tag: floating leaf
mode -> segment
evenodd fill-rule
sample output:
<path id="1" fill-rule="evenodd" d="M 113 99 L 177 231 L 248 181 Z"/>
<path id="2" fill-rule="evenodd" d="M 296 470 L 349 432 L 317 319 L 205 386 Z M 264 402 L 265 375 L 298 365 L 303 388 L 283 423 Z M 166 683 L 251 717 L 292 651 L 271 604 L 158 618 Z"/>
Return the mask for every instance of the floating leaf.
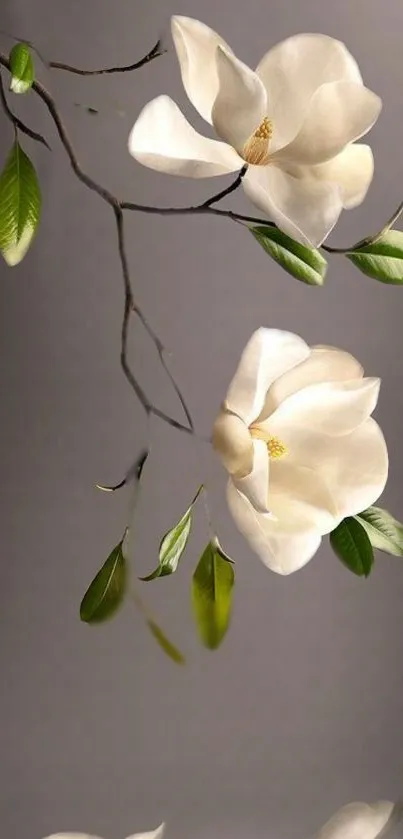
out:
<path id="1" fill-rule="evenodd" d="M 104 564 L 90 585 L 82 600 L 80 608 L 80 619 L 87 623 L 100 623 L 107 620 L 113 616 L 121 605 L 127 590 L 127 567 L 123 549 L 123 539 L 113 550 Z"/>
<path id="2" fill-rule="evenodd" d="M 210 542 L 203 553 L 194 573 L 192 583 L 192 602 L 195 619 L 202 642 L 208 649 L 217 649 L 227 632 L 230 620 L 232 607 L 232 599 L 235 576 L 232 564 L 225 559 L 214 543 Z"/>
<path id="3" fill-rule="evenodd" d="M 7 264 L 13 266 L 19 263 L 25 255 L 33 239 L 39 223 L 41 208 L 41 196 L 39 184 L 34 166 L 16 140 L 11 150 L 0 178 L 0 249 Z"/>
<path id="4" fill-rule="evenodd" d="M 152 619 L 148 619 L 147 624 L 154 637 L 162 649 L 171 660 L 178 664 L 185 664 L 185 658 L 178 648 L 169 640 L 161 628 Z"/>
<path id="5" fill-rule="evenodd" d="M 396 284 L 398 285 L 403 283 L 403 231 L 391 230 L 376 242 L 346 254 L 347 258 L 364 274 L 377 280 L 387 284 Z"/>
<path id="6" fill-rule="evenodd" d="M 11 75 L 10 90 L 16 94 L 22 94 L 27 92 L 32 86 L 34 79 L 34 65 L 30 49 L 28 45 L 24 43 L 16 43 L 11 50 L 9 58 L 10 64 L 10 71 Z"/>
<path id="7" fill-rule="evenodd" d="M 200 487 L 190 506 L 177 524 L 164 535 L 161 542 L 159 550 L 159 564 L 155 570 L 149 575 L 140 579 L 147 582 L 155 579 L 159 577 L 170 575 L 176 571 L 181 557 L 187 545 L 192 525 L 192 513 L 193 507 L 201 491 Z"/>
<path id="8" fill-rule="evenodd" d="M 388 511 L 378 507 L 373 506 L 359 514 L 356 518 L 365 529 L 373 547 L 394 556 L 403 557 L 403 524 L 396 520 Z"/>
<path id="9" fill-rule="evenodd" d="M 374 558 L 372 546 L 368 535 L 363 525 L 356 518 L 348 517 L 341 522 L 330 534 L 330 542 L 334 551 L 341 561 L 356 575 L 368 577 L 372 568 Z"/>
<path id="10" fill-rule="evenodd" d="M 309 285 L 322 286 L 326 275 L 327 263 L 322 254 L 316 249 L 305 246 L 297 242 L 275 227 L 258 226 L 249 228 L 255 238 L 267 253 L 287 272 L 299 280 Z"/>

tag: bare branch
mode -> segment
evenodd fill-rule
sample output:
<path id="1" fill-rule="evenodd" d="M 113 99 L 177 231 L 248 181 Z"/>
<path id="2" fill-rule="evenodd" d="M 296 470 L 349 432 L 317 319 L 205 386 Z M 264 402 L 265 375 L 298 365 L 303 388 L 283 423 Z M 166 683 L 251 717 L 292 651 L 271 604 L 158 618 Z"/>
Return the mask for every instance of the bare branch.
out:
<path id="1" fill-rule="evenodd" d="M 52 61 L 46 63 L 51 69 L 58 69 L 82 76 L 92 76 L 108 74 L 121 73 L 130 72 L 139 69 L 153 60 L 165 54 L 168 51 L 163 47 L 160 38 L 150 51 L 142 58 L 136 62 L 129 65 L 112 67 L 92 70 L 82 69 L 73 66 L 62 62 Z"/>
<path id="2" fill-rule="evenodd" d="M 6 97 L 1 71 L 0 73 L 0 102 L 7 117 L 16 129 L 17 129 L 22 133 L 28 136 L 32 139 L 42 144 L 50 150 L 50 146 L 44 137 L 40 134 L 36 132 L 28 126 L 18 117 L 14 114 L 9 105 Z"/>

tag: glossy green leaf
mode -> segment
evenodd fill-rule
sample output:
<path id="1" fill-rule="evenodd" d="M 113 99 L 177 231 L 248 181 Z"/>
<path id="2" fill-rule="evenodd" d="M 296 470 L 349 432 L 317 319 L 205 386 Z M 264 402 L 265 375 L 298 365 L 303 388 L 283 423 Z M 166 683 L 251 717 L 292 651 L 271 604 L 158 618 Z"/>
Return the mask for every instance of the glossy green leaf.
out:
<path id="1" fill-rule="evenodd" d="M 11 77 L 10 90 L 16 94 L 22 94 L 27 92 L 32 86 L 34 79 L 34 65 L 30 49 L 28 45 L 24 43 L 17 43 L 12 48 L 9 56 Z"/>
<path id="2" fill-rule="evenodd" d="M 232 600 L 235 576 L 233 567 L 212 542 L 207 545 L 193 575 L 191 592 L 193 610 L 200 637 L 204 645 L 210 649 L 216 649 L 222 641 L 228 629 L 232 610 Z"/>
<path id="3" fill-rule="evenodd" d="M 341 561 L 356 575 L 368 577 L 371 571 L 374 560 L 373 549 L 370 540 L 364 527 L 356 518 L 350 517 L 343 520 L 337 528 L 330 533 L 330 542 L 334 551 Z"/>
<path id="4" fill-rule="evenodd" d="M 362 512 L 356 518 L 365 529 L 373 547 L 394 556 L 403 557 L 403 524 L 395 519 L 388 511 L 378 507 L 373 506 Z"/>
<path id="5" fill-rule="evenodd" d="M 39 223 L 41 210 L 41 196 L 39 184 L 34 166 L 17 141 L 13 145 L 0 178 L 0 249 L 7 264 L 13 266 L 19 263 L 25 255 L 34 237 Z"/>
<path id="6" fill-rule="evenodd" d="M 249 228 L 255 238 L 267 253 L 287 272 L 297 279 L 309 285 L 322 286 L 325 278 L 327 267 L 327 262 L 319 250 L 307 247 L 297 242 L 276 228 L 268 226 L 258 226 Z"/>
<path id="7" fill-rule="evenodd" d="M 159 577 L 170 575 L 176 571 L 181 557 L 187 545 L 190 534 L 192 523 L 192 513 L 193 507 L 201 491 L 201 487 L 197 493 L 188 509 L 176 525 L 166 533 L 162 539 L 159 550 L 159 563 L 156 569 L 149 575 L 140 579 L 147 582 L 155 579 Z"/>
<path id="8" fill-rule="evenodd" d="M 349 260 L 364 274 L 377 280 L 387 284 L 396 284 L 398 285 L 403 283 L 403 231 L 391 230 L 383 236 L 380 240 L 373 244 L 368 245 L 356 251 L 352 251 L 346 254 Z"/>
<path id="9" fill-rule="evenodd" d="M 177 664 L 185 664 L 185 658 L 178 648 L 169 640 L 161 628 L 152 619 L 148 619 L 147 624 L 153 636 L 167 656 Z"/>
<path id="10" fill-rule="evenodd" d="M 87 623 L 100 623 L 106 621 L 114 615 L 121 605 L 127 590 L 127 565 L 123 550 L 123 539 L 113 550 L 104 564 L 90 585 L 82 600 L 80 608 L 80 619 Z"/>

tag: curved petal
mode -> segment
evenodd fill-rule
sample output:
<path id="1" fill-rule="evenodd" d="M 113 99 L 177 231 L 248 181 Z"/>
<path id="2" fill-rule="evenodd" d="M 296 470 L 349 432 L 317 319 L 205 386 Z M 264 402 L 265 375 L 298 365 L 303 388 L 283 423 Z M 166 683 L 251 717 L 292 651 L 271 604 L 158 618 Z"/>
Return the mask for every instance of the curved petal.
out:
<path id="1" fill-rule="evenodd" d="M 276 165 L 249 167 L 242 181 L 243 188 L 252 203 L 262 211 L 288 235 L 305 245 L 318 247 L 327 237 L 336 223 L 342 210 L 343 206 L 339 187 L 335 184 L 308 178 L 297 177 L 284 171 Z"/>
<path id="2" fill-rule="evenodd" d="M 212 121 L 218 136 L 240 152 L 246 142 L 259 126 L 263 119 L 267 114 L 267 97 L 265 88 L 257 74 L 232 54 L 225 51 L 222 47 L 218 47 L 216 57 L 219 80 L 219 89 L 212 110 Z"/>
<path id="3" fill-rule="evenodd" d="M 374 93 L 360 84 L 342 81 L 322 85 L 313 96 L 300 130 L 291 142 L 272 155 L 272 159 L 305 165 L 313 165 L 325 162 L 336 156 L 349 144 L 366 134 L 378 118 L 382 105 L 381 99 Z"/>
<path id="4" fill-rule="evenodd" d="M 44 838 L 46 839 L 98 839 L 100 838 L 95 836 L 76 832 L 60 832 L 62 833 L 52 834 Z"/>
<path id="5" fill-rule="evenodd" d="M 260 513 L 266 514 L 270 513 L 269 504 L 269 459 L 267 447 L 264 441 L 260 440 L 253 440 L 253 466 L 252 470 L 247 476 L 239 478 L 235 476 L 231 477 L 234 487 L 245 496 L 256 510 Z"/>
<path id="6" fill-rule="evenodd" d="M 375 503 L 384 490 L 388 475 L 388 453 L 386 443 L 381 429 L 373 419 L 369 418 L 350 434 L 334 437 L 309 428 L 298 428 L 294 425 L 283 425 L 282 438 L 289 450 L 288 463 L 307 467 L 315 472 L 327 486 L 333 500 L 335 513 L 340 520 L 345 517 L 355 515 Z M 272 463 L 272 480 L 275 481 L 276 474 Z"/>
<path id="7" fill-rule="evenodd" d="M 242 478 L 249 474 L 252 470 L 254 453 L 252 437 L 247 426 L 238 416 L 225 410 L 221 410 L 213 426 L 212 441 L 213 448 L 216 450 L 220 457 L 224 466 L 231 475 L 235 475 Z"/>
<path id="8" fill-rule="evenodd" d="M 305 174 L 322 181 L 333 182 L 339 186 L 344 209 L 351 209 L 361 204 L 365 198 L 373 177 L 374 169 L 374 158 L 370 146 L 358 143 L 352 143 L 332 159 L 324 163 L 309 167 L 309 174 L 304 166 Z"/>
<path id="9" fill-rule="evenodd" d="M 155 830 L 153 830 L 141 833 L 136 833 L 126 838 L 128 839 L 161 839 L 164 833 L 165 827 L 165 823 L 161 823 Z"/>
<path id="10" fill-rule="evenodd" d="M 337 811 L 318 833 L 316 839 L 375 839 L 393 820 L 392 816 L 395 805 L 388 801 L 379 801 L 372 804 L 368 804 L 361 802 L 350 803 Z"/>
<path id="11" fill-rule="evenodd" d="M 180 67 L 183 84 L 189 99 L 196 109 L 206 121 L 212 125 L 211 110 L 219 89 L 219 81 L 216 60 L 216 52 L 219 45 L 225 48 L 228 53 L 232 52 L 230 48 L 226 43 L 216 32 L 200 21 L 188 17 L 175 15 L 171 19 L 171 31 Z"/>
<path id="12" fill-rule="evenodd" d="M 286 398 L 269 418 L 260 424 L 264 430 L 281 439 L 288 447 L 293 434 L 293 429 L 297 428 L 320 432 L 328 436 L 343 436 L 352 432 L 368 419 L 377 404 L 381 379 L 368 377 L 359 380 L 320 383 L 308 386 Z"/>
<path id="13" fill-rule="evenodd" d="M 195 178 L 210 177 L 225 174 L 242 168 L 243 161 L 229 145 L 204 137 L 196 132 L 186 119 L 174 101 L 166 96 L 160 96 L 148 103 L 141 112 L 129 136 L 128 146 L 130 154 L 138 161 L 148 167 L 161 172 Z"/>
<path id="14" fill-rule="evenodd" d="M 235 375 L 229 387 L 224 405 L 225 409 L 239 416 L 246 425 L 250 425 L 260 413 L 269 387 L 278 377 L 307 357 L 310 351 L 308 346 L 299 336 L 281 330 L 262 328 L 254 332 L 243 352 Z"/>
<path id="15" fill-rule="evenodd" d="M 331 531 L 340 521 L 339 513 L 327 481 L 327 477 L 324 471 L 315 470 L 301 463 L 294 457 L 284 457 L 271 463 L 269 490 L 269 504 L 274 516 L 278 518 L 280 522 L 291 519 L 296 515 L 314 524 L 317 531 L 322 535 Z"/>
<path id="16" fill-rule="evenodd" d="M 250 545 L 267 567 L 278 574 L 287 575 L 302 567 L 311 559 L 318 549 L 321 542 L 321 537 L 316 528 L 311 522 L 295 515 L 291 519 L 281 522 L 273 520 L 269 516 L 258 513 L 252 506 L 246 497 L 239 492 L 229 480 L 227 491 L 227 498 L 229 509 L 237 527 Z"/>
<path id="17" fill-rule="evenodd" d="M 266 420 L 286 398 L 310 385 L 325 382 L 345 381 L 362 378 L 364 371 L 359 362 L 350 354 L 337 348 L 316 346 L 312 348 L 309 357 L 277 379 L 269 389 L 263 410 L 257 422 Z"/>
<path id="18" fill-rule="evenodd" d="M 278 44 L 265 55 L 259 64 L 256 71 L 266 87 L 270 107 L 269 116 L 273 119 L 274 131 L 271 147 L 274 151 L 292 141 L 300 129 L 311 99 L 316 90 L 323 84 L 342 80 L 361 83 L 362 79 L 357 63 L 343 43 L 325 35 L 308 33 L 292 36 Z"/>

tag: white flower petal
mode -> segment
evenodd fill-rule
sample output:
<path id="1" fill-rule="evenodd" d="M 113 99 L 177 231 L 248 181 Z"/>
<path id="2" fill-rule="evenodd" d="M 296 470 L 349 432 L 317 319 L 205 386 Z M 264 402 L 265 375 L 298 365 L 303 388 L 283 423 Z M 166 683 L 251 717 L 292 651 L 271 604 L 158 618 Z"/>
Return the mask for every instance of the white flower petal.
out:
<path id="1" fill-rule="evenodd" d="M 268 516 L 257 512 L 252 506 L 246 497 L 235 488 L 230 479 L 227 489 L 227 498 L 229 509 L 239 530 L 266 566 L 275 572 L 284 575 L 292 573 L 305 565 L 313 556 L 319 548 L 322 538 L 312 523 L 296 514 L 281 522 L 275 521 Z"/>
<path id="2" fill-rule="evenodd" d="M 323 826 L 317 835 L 316 839 L 375 839 L 388 825 L 394 810 L 394 803 L 387 801 L 379 801 L 372 804 L 357 802 L 351 803 L 343 807 L 333 815 L 331 819 Z"/>
<path id="3" fill-rule="evenodd" d="M 339 381 L 345 381 L 363 378 L 363 369 L 359 362 L 350 354 L 337 348 L 316 346 L 312 348 L 309 357 L 277 379 L 269 389 L 264 407 L 258 421 L 263 421 L 288 397 L 310 385 L 322 382 Z"/>
<path id="4" fill-rule="evenodd" d="M 312 523 L 321 535 L 328 533 L 338 524 L 340 519 L 338 510 L 326 479 L 325 470 L 317 471 L 298 462 L 296 458 L 286 456 L 278 460 L 274 460 L 271 464 L 269 490 L 269 504 L 273 514 L 277 517 L 281 525 L 296 516 Z"/>
<path id="5" fill-rule="evenodd" d="M 308 178 L 295 177 L 275 165 L 249 167 L 242 181 L 243 187 L 251 202 L 268 216 L 283 231 L 296 240 L 308 246 L 319 246 L 329 234 L 339 218 L 343 206 L 339 187 L 335 184 Z"/>
<path id="6" fill-rule="evenodd" d="M 382 105 L 381 99 L 374 93 L 360 84 L 342 81 L 322 85 L 313 96 L 300 130 L 294 140 L 273 155 L 273 160 L 306 165 L 315 165 L 329 160 L 338 154 L 349 144 L 366 134 L 378 118 Z"/>
<path id="7" fill-rule="evenodd" d="M 165 823 L 161 823 L 155 830 L 153 830 L 141 833 L 136 833 L 126 838 L 128 839 L 161 839 L 164 833 L 165 827 Z"/>
<path id="8" fill-rule="evenodd" d="M 216 57 L 219 80 L 219 89 L 212 110 L 212 119 L 214 127 L 219 137 L 227 142 L 240 152 L 246 142 L 259 126 L 263 119 L 267 114 L 267 97 L 265 88 L 257 74 L 232 54 L 225 51 L 222 47 L 218 47 Z"/>
<path id="9" fill-rule="evenodd" d="M 285 433 L 285 427 L 291 439 L 293 427 L 304 428 L 323 433 L 330 436 L 342 436 L 350 433 L 360 426 L 372 413 L 378 401 L 380 382 L 378 378 L 367 377 L 359 380 L 321 383 L 308 386 L 286 398 L 269 418 L 260 424 L 265 430 L 283 440 Z M 287 440 L 283 441 L 288 445 Z"/>
<path id="10" fill-rule="evenodd" d="M 340 187 L 343 205 L 344 209 L 351 209 L 362 203 L 367 193 L 373 177 L 374 167 L 374 162 L 372 150 L 368 145 L 357 143 L 352 143 L 332 159 L 326 162 L 309 168 L 309 176 L 324 181 L 336 183 Z"/>
<path id="11" fill-rule="evenodd" d="M 191 102 L 205 120 L 211 124 L 212 120 L 211 115 L 212 107 L 219 89 L 219 81 L 216 60 L 217 47 L 221 45 L 231 54 L 231 49 L 219 35 L 202 22 L 188 17 L 180 16 L 173 16 L 171 20 L 171 30 L 180 66 L 183 85 Z"/>
<path id="12" fill-rule="evenodd" d="M 343 43 L 322 34 L 296 34 L 278 44 L 267 53 L 260 62 L 256 71 L 265 85 L 267 91 L 270 109 L 269 115 L 273 120 L 274 131 L 271 146 L 273 151 L 289 143 L 297 134 L 301 126 L 313 94 L 322 84 L 343 80 L 358 83 L 363 81 L 357 64 Z"/>
<path id="13" fill-rule="evenodd" d="M 212 443 L 213 447 L 220 456 L 224 466 L 231 475 L 237 475 L 237 477 L 244 477 L 250 473 L 253 467 L 253 454 L 254 454 L 252 437 L 247 426 L 238 416 L 227 411 L 221 410 L 214 424 L 212 436 Z"/>
<path id="14" fill-rule="evenodd" d="M 252 471 L 246 476 L 239 478 L 233 476 L 232 481 L 236 489 L 244 495 L 259 513 L 270 513 L 268 497 L 269 497 L 269 459 L 267 446 L 264 441 L 255 439 L 253 442 L 253 464 Z"/>
<path id="15" fill-rule="evenodd" d="M 292 423 L 282 425 L 282 439 L 289 450 L 288 462 L 311 468 L 322 479 L 328 488 L 334 503 L 334 508 L 339 519 L 357 514 L 376 502 L 384 490 L 388 475 L 388 453 L 386 443 L 381 429 L 373 419 L 369 418 L 350 434 L 337 437 L 333 437 L 308 428 L 298 428 Z M 271 469 L 272 479 L 275 482 L 275 470 Z"/>
<path id="16" fill-rule="evenodd" d="M 44 838 L 47 839 L 99 839 L 99 837 L 82 833 L 76 832 L 61 832 L 59 833 L 50 835 Z"/>
<path id="17" fill-rule="evenodd" d="M 243 161 L 231 147 L 224 143 L 204 137 L 196 132 L 186 119 L 174 101 L 166 96 L 160 96 L 147 104 L 140 114 L 130 134 L 128 144 L 130 154 L 138 161 L 144 165 L 161 172 L 195 178 L 210 177 L 225 174 L 242 168 Z"/>
<path id="18" fill-rule="evenodd" d="M 228 410 L 238 415 L 249 426 L 261 412 L 269 386 L 280 376 L 308 356 L 310 351 L 308 346 L 300 337 L 285 331 L 273 329 L 267 329 L 262 327 L 254 333 L 243 351 L 237 370 L 228 390 L 224 406 Z"/>

